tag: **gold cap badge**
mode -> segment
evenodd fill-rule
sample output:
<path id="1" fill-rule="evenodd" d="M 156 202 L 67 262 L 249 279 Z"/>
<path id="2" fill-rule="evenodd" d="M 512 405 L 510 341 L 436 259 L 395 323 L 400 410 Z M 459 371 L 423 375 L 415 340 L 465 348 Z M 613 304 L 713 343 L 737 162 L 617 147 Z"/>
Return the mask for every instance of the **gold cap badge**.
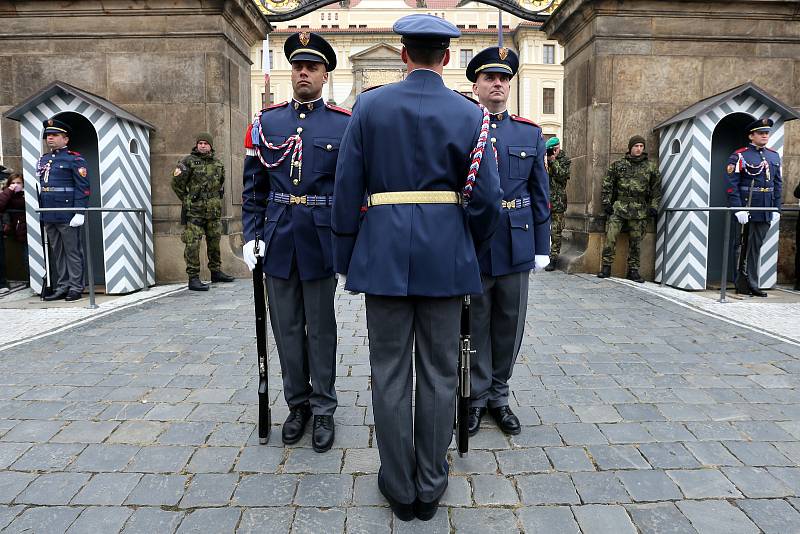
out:
<path id="1" fill-rule="evenodd" d="M 53 120 L 48 120 L 48 126 L 53 126 L 54 122 L 53 124 Z"/>
<path id="2" fill-rule="evenodd" d="M 769 124 L 769 119 L 765 119 L 767 118 L 763 119 L 762 118 L 762 123 L 764 126 L 768 126 Z"/>
<path id="3" fill-rule="evenodd" d="M 500 60 L 504 60 L 507 58 L 508 54 L 508 48 L 504 47 L 500 47 L 498 52 Z"/>
<path id="4" fill-rule="evenodd" d="M 309 32 L 300 32 L 299 37 L 300 42 L 302 46 L 307 46 L 309 42 L 310 38 L 310 36 Z"/>

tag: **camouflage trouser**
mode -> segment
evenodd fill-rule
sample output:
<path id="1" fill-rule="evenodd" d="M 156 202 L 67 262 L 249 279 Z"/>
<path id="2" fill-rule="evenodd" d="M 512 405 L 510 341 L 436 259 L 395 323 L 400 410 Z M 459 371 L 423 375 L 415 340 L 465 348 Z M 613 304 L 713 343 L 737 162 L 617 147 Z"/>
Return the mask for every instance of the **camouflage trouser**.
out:
<path id="1" fill-rule="evenodd" d="M 199 253 L 202 238 L 205 234 L 209 270 L 214 271 L 220 270 L 221 263 L 220 256 L 220 247 L 221 227 L 219 219 L 207 219 L 189 218 L 181 237 L 181 239 L 185 244 L 184 256 L 186 264 L 186 272 L 190 278 L 199 276 L 200 270 L 200 262 Z"/>
<path id="2" fill-rule="evenodd" d="M 550 256 L 551 260 L 557 258 L 560 254 L 562 242 L 562 234 L 565 224 L 565 212 L 551 212 L 551 245 Z"/>
<path id="3" fill-rule="evenodd" d="M 616 214 L 612 214 L 608 219 L 606 227 L 606 241 L 602 253 L 602 265 L 612 265 L 614 258 L 617 238 L 625 225 L 627 224 L 629 235 L 629 251 L 627 261 L 628 269 L 634 269 L 638 270 L 640 265 L 640 245 L 646 231 L 646 227 L 647 219 L 630 219 L 622 217 Z"/>

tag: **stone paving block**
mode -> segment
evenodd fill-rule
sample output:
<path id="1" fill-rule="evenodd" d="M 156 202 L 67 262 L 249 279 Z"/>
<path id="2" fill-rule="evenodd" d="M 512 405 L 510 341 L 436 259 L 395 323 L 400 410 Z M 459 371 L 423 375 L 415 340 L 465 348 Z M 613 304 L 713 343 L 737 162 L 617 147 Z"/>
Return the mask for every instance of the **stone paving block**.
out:
<path id="1" fill-rule="evenodd" d="M 237 534 L 285 534 L 290 532 L 292 522 L 294 518 L 295 512 L 295 508 L 245 508 L 242 514 L 237 530 Z"/>
<path id="2" fill-rule="evenodd" d="M 638 403 L 634 404 L 616 404 L 614 407 L 620 415 L 624 421 L 633 422 L 656 421 L 664 421 L 666 418 L 655 405 Z"/>
<path id="3" fill-rule="evenodd" d="M 242 450 L 237 464 L 234 469 L 241 472 L 249 472 L 272 473 L 276 472 L 279 465 L 283 462 L 284 456 L 288 451 L 282 447 L 274 447 L 255 445 L 256 446 L 244 447 Z"/>
<path id="4" fill-rule="evenodd" d="M 236 460 L 239 453 L 239 449 L 235 447 L 203 447 L 196 450 L 189 463 L 186 467 L 186 471 L 194 473 L 226 473 L 230 472 Z"/>
<path id="5" fill-rule="evenodd" d="M 786 501 L 777 499 L 737 500 L 736 505 L 766 534 L 783 534 L 800 532 L 800 514 L 790 505 Z"/>
<path id="6" fill-rule="evenodd" d="M 653 502 L 667 500 L 681 499 L 682 495 L 678 487 L 663 471 L 657 471 L 640 470 L 638 471 L 618 471 L 616 474 L 633 500 L 637 502 Z"/>
<path id="7" fill-rule="evenodd" d="M 688 431 L 683 423 L 666 422 L 646 422 L 642 423 L 646 430 L 654 437 L 657 442 L 681 442 L 694 441 L 697 439 Z"/>
<path id="8" fill-rule="evenodd" d="M 777 424 L 771 421 L 743 421 L 732 423 L 736 428 L 747 436 L 751 441 L 769 441 L 773 442 L 780 441 L 796 441 L 796 438 L 787 432 Z"/>
<path id="9" fill-rule="evenodd" d="M 572 473 L 572 480 L 583 503 L 626 503 L 630 502 L 630 498 L 621 484 L 614 474 L 610 472 L 585 472 L 581 473 Z"/>
<path id="10" fill-rule="evenodd" d="M 607 444 L 608 441 L 594 424 L 580 423 L 564 423 L 556 425 L 559 432 L 565 444 L 570 445 L 588 445 Z"/>
<path id="11" fill-rule="evenodd" d="M 57 506 L 68 504 L 75 495 L 86 483 L 90 479 L 90 474 L 78 473 L 45 473 L 29 484 L 25 490 L 17 496 L 16 503 Z"/>
<path id="12" fill-rule="evenodd" d="M 187 514 L 181 523 L 177 531 L 178 534 L 207 534 L 212 532 L 215 534 L 223 534 L 234 533 L 241 514 L 240 508 L 223 508 L 198 509 Z"/>
<path id="13" fill-rule="evenodd" d="M 229 388 L 197 388 L 192 391 L 186 400 L 187 402 L 202 403 L 227 403 L 233 395 L 234 390 Z"/>
<path id="14" fill-rule="evenodd" d="M 433 518 L 426 522 L 415 519 L 411 521 L 407 522 L 400 521 L 396 519 L 393 520 L 393 534 L 450 534 L 451 530 L 449 520 L 447 508 L 440 506 Z"/>
<path id="15" fill-rule="evenodd" d="M 151 446 L 140 449 L 125 471 L 149 473 L 177 473 L 181 472 L 188 461 L 194 449 L 190 447 L 174 446 Z"/>
<path id="16" fill-rule="evenodd" d="M 247 423 L 221 423 L 218 427 L 211 435 L 208 439 L 208 445 L 215 445 L 243 446 L 247 443 L 249 438 L 255 430 L 255 425 Z"/>
<path id="17" fill-rule="evenodd" d="M 299 506 L 326 507 L 348 506 L 352 501 L 353 477 L 349 475 L 327 474 L 304 475 L 299 482 L 294 501 Z"/>
<path id="18" fill-rule="evenodd" d="M 289 473 L 311 473 L 315 474 L 324 473 L 340 473 L 344 451 L 335 449 L 330 450 L 324 454 L 316 453 L 312 448 L 293 448 L 289 450 L 289 454 L 284 466 L 284 472 Z"/>
<path id="19" fill-rule="evenodd" d="M 512 444 L 516 447 L 532 447 L 559 446 L 563 445 L 561 437 L 556 429 L 554 425 L 544 425 L 536 427 L 526 427 L 519 435 L 510 437 Z"/>
<path id="20" fill-rule="evenodd" d="M 579 418 L 567 406 L 547 405 L 540 406 L 536 405 L 536 411 L 543 424 L 568 423 L 579 422 Z"/>
<path id="21" fill-rule="evenodd" d="M 31 507 L 26 510 L 19 516 L 7 527 L 6 531 L 16 533 L 29 532 L 39 534 L 61 534 L 66 532 L 69 527 L 84 509 L 80 507 L 48 506 L 46 507 Z"/>
<path id="22" fill-rule="evenodd" d="M 331 508 L 324 510 L 316 508 L 298 508 L 296 512 L 291 531 L 292 534 L 317 534 L 321 532 L 343 532 L 345 527 L 346 513 L 343 509 L 335 508 Z"/>
<path id="23" fill-rule="evenodd" d="M 173 474 L 145 474 L 126 500 L 124 504 L 134 505 L 167 506 L 175 506 L 181 499 L 189 480 L 189 476 Z"/>
<path id="24" fill-rule="evenodd" d="M 14 470 L 33 471 L 42 471 L 59 470 L 63 469 L 73 461 L 84 448 L 86 445 L 78 444 L 55 444 L 45 443 L 34 445 L 15 462 L 11 466 Z"/>
<path id="25" fill-rule="evenodd" d="M 19 505 L 17 506 L 0 506 L 0 530 L 1 530 L 11 523 L 26 507 Z"/>
<path id="26" fill-rule="evenodd" d="M 670 470 L 666 472 L 679 486 L 686 498 L 691 499 L 698 499 L 719 498 L 724 499 L 741 497 L 741 493 L 730 482 L 723 474 L 715 469 L 701 469 L 697 470 Z"/>
<path id="27" fill-rule="evenodd" d="M 707 421 L 708 417 L 706 413 L 696 405 L 690 405 L 674 403 L 663 403 L 657 405 L 658 410 L 662 413 L 667 421 L 674 422 L 682 422 Z"/>
<path id="28" fill-rule="evenodd" d="M 790 488 L 796 495 L 800 495 L 800 468 L 776 467 L 769 467 L 768 472 L 779 479 Z"/>
<path id="29" fill-rule="evenodd" d="M 33 419 L 38 420 L 55 418 L 59 413 L 67 407 L 70 403 L 66 401 L 50 401 L 23 403 L 19 401 L 14 402 L 27 405 L 17 410 L 9 409 L 4 411 L 8 417 L 12 416 L 17 419 Z"/>
<path id="30" fill-rule="evenodd" d="M 796 441 L 792 442 L 778 442 L 774 443 L 775 446 L 781 454 L 785 456 L 789 459 L 796 465 L 800 465 L 800 442 Z"/>
<path id="31" fill-rule="evenodd" d="M 143 417 L 154 407 L 150 404 L 145 404 L 138 402 L 133 403 L 127 402 L 113 402 L 97 417 L 102 420 L 111 420 L 126 421 Z"/>
<path id="32" fill-rule="evenodd" d="M 637 534 L 637 530 L 631 521 L 626 511 L 622 506 L 608 505 L 601 505 L 589 504 L 591 505 L 577 506 L 573 507 L 573 511 L 578 522 L 584 534 Z"/>
<path id="33" fill-rule="evenodd" d="M 64 421 L 43 421 L 30 420 L 26 421 L 22 421 L 17 424 L 8 432 L 3 436 L 2 441 L 7 442 L 46 442 L 57 433 L 64 425 Z"/>
<path id="34" fill-rule="evenodd" d="M 580 530 L 574 518 L 572 511 L 569 506 L 535 506 L 517 509 L 517 514 L 526 532 L 539 533 L 580 534 Z"/>
<path id="35" fill-rule="evenodd" d="M 164 534 L 170 534 L 174 533 L 184 516 L 183 512 L 168 511 L 152 507 L 143 507 L 137 509 L 133 513 L 125 525 L 122 534 L 151 534 L 155 533 Z"/>
<path id="36" fill-rule="evenodd" d="M 72 500 L 72 504 L 117 506 L 122 504 L 131 492 L 137 485 L 143 475 L 136 473 L 98 473 L 90 480 Z"/>
<path id="37" fill-rule="evenodd" d="M 104 441 L 119 424 L 114 422 L 72 421 L 49 441 L 56 443 L 100 443 Z"/>
<path id="38" fill-rule="evenodd" d="M 36 474 L 10 471 L 0 471 L 0 503 L 12 503 L 15 497 L 21 493 L 36 477 Z"/>
<path id="39" fill-rule="evenodd" d="M 166 430 L 158 436 L 157 441 L 160 444 L 185 445 L 201 445 L 205 444 L 209 436 L 217 424 L 213 422 L 172 422 Z"/>
<path id="40" fill-rule="evenodd" d="M 702 464 L 708 466 L 739 466 L 743 464 L 734 456 L 719 442 L 695 442 L 691 443 L 685 443 L 686 447 L 698 460 Z"/>
<path id="41" fill-rule="evenodd" d="M 554 467 L 556 471 L 566 472 L 595 471 L 594 466 L 582 447 L 547 447 L 545 451 Z"/>
<path id="42" fill-rule="evenodd" d="M 650 469 L 650 465 L 644 459 L 636 448 L 630 445 L 616 445 L 608 446 L 599 445 L 587 447 L 590 456 L 601 470 L 632 469 Z"/>
<path id="43" fill-rule="evenodd" d="M 658 503 L 646 504 L 626 505 L 626 508 L 634 523 L 642 533 L 675 534 L 696 534 L 697 531 L 693 528 L 688 520 L 677 508 L 672 502 L 668 503 Z"/>
<path id="44" fill-rule="evenodd" d="M 0 469 L 5 469 L 23 455 L 32 445 L 31 443 L 0 443 Z"/>
<path id="45" fill-rule="evenodd" d="M 699 534 L 754 534 L 760 532 L 757 526 L 741 511 L 725 501 L 713 500 L 706 501 L 680 501 L 676 503 L 681 512 L 687 517 Z"/>
<path id="46" fill-rule="evenodd" d="M 179 421 L 185 419 L 194 408 L 195 404 L 183 403 L 173 404 L 159 403 L 152 407 L 143 418 L 147 420 L 168 422 L 175 421 Z"/>
<path id="47" fill-rule="evenodd" d="M 449 451 L 450 467 L 450 473 L 457 474 L 494 474 L 498 472 L 498 465 L 494 453 L 490 451 L 471 451 L 464 457 L 459 456 L 455 451 Z"/>
<path id="48" fill-rule="evenodd" d="M 111 435 L 108 439 L 108 443 L 123 443 L 149 445 L 155 442 L 160 434 L 168 427 L 167 423 L 152 421 L 133 420 L 123 422 Z"/>
<path id="49" fill-rule="evenodd" d="M 298 476 L 293 475 L 255 474 L 243 476 L 234 493 L 232 500 L 233 505 L 248 507 L 261 507 L 290 506 L 293 500 L 298 482 Z"/>
<path id="50" fill-rule="evenodd" d="M 684 468 L 688 469 L 700 467 L 700 463 L 695 458 L 681 443 L 653 443 L 651 444 L 644 444 L 639 447 L 639 450 L 651 466 L 658 469 L 679 469 Z"/>
<path id="51" fill-rule="evenodd" d="M 725 422 L 687 422 L 686 427 L 699 441 L 712 441 L 741 440 L 745 439 L 744 434 L 735 428 L 731 423 Z"/>
<path id="52" fill-rule="evenodd" d="M 500 472 L 506 475 L 541 472 L 546 472 L 551 470 L 550 463 L 542 448 L 532 448 L 530 449 L 518 449 L 503 451 L 498 451 L 496 455 L 500 470 Z"/>
<path id="53" fill-rule="evenodd" d="M 359 475 L 354 477 L 353 502 L 353 506 L 388 506 L 388 504 L 379 491 L 377 480 L 377 475 Z M 469 494 L 469 485 L 467 482 L 467 494 Z"/>
<path id="54" fill-rule="evenodd" d="M 119 532 L 132 513 L 132 510 L 122 507 L 89 507 L 85 509 L 70 527 L 66 534 L 85 534 L 110 533 Z"/>
<path id="55" fill-rule="evenodd" d="M 748 467 L 731 467 L 721 469 L 725 476 L 748 498 L 758 498 L 785 497 L 794 495 L 792 489 L 769 473 L 766 469 L 762 468 Z"/>
<path id="56" fill-rule="evenodd" d="M 135 445 L 111 444 L 90 444 L 80 453 L 75 461 L 70 464 L 69 469 L 73 471 L 94 472 L 122 471 L 141 448 Z"/>
<path id="57" fill-rule="evenodd" d="M 793 462 L 780 453 L 773 444 L 760 442 L 724 442 L 724 445 L 743 463 L 748 466 L 794 466 Z"/>
<path id="58" fill-rule="evenodd" d="M 622 418 L 612 405 L 574 405 L 571 407 L 582 423 L 614 423 L 622 420 Z"/>
<path id="59" fill-rule="evenodd" d="M 528 505 L 551 504 L 576 504 L 580 502 L 575 488 L 568 475 L 560 473 L 544 474 L 524 475 L 516 477 L 518 488 L 520 492 L 522 503 Z"/>
<path id="60" fill-rule="evenodd" d="M 474 436 L 470 438 L 470 450 L 490 450 L 509 449 L 510 447 L 507 436 L 501 432 L 497 427 L 490 427 L 488 428 L 483 428 Z"/>
<path id="61" fill-rule="evenodd" d="M 228 504 L 235 488 L 238 482 L 239 474 L 198 474 L 193 477 L 187 490 L 180 502 L 179 506 L 182 508 L 187 508 L 217 506 L 224 506 Z"/>
<path id="62" fill-rule="evenodd" d="M 348 534 L 386 534 L 391 533 L 392 517 L 392 513 L 389 508 L 381 507 L 352 507 L 347 509 L 345 531 Z"/>
<path id="63" fill-rule="evenodd" d="M 507 533 L 518 532 L 517 519 L 512 510 L 500 508 L 457 508 L 452 510 L 451 517 L 452 524 L 456 532 L 500 532 Z"/>
<path id="64" fill-rule="evenodd" d="M 244 407 L 240 405 L 218 404 L 199 404 L 190 415 L 185 418 L 189 421 L 206 421 L 227 422 L 232 423 L 236 422 L 244 410 Z"/>
<path id="65" fill-rule="evenodd" d="M 342 473 L 357 473 L 361 474 L 372 473 L 377 473 L 380 466 L 380 460 L 377 448 L 362 448 L 360 449 L 346 449 L 344 456 L 344 462 L 342 468 Z"/>
<path id="66" fill-rule="evenodd" d="M 510 479 L 500 475 L 474 475 L 472 479 L 473 494 L 476 504 L 480 506 L 516 506 L 519 502 L 519 498 L 513 483 Z"/>
<path id="67" fill-rule="evenodd" d="M 629 423 L 600 424 L 598 426 L 607 439 L 610 444 L 648 443 L 656 440 L 649 434 L 641 423 Z"/>
<path id="68" fill-rule="evenodd" d="M 451 506 L 472 506 L 472 500 L 470 484 L 466 477 L 450 475 L 448 481 L 448 485 L 440 500 L 440 507 Z M 379 501 L 381 504 L 387 503 L 378 490 Z M 377 477 L 374 482 L 377 491 Z"/>

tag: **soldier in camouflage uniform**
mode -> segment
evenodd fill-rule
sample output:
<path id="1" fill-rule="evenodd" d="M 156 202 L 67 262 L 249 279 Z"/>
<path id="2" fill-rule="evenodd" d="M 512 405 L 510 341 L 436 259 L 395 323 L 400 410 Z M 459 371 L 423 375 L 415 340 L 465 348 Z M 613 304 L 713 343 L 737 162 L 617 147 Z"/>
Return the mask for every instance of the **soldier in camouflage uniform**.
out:
<path id="1" fill-rule="evenodd" d="M 196 138 L 196 144 L 191 153 L 180 160 L 173 173 L 172 188 L 182 203 L 181 223 L 185 225 L 181 238 L 185 245 L 186 272 L 189 278 L 188 286 L 190 290 L 207 291 L 209 286 L 201 282 L 199 277 L 200 269 L 199 248 L 203 235 L 205 235 L 209 268 L 212 282 L 231 282 L 235 279 L 221 271 L 220 247 L 221 227 L 220 221 L 224 191 L 225 170 L 223 165 L 215 156 L 212 145 L 213 139 L 208 133 L 201 133 Z"/>
<path id="2" fill-rule="evenodd" d="M 641 241 L 645 234 L 648 217 L 656 217 L 661 197 L 660 174 L 655 164 L 649 161 L 645 150 L 645 139 L 640 136 L 633 136 L 628 142 L 628 154 L 611 164 L 602 186 L 602 199 L 603 209 L 607 216 L 606 242 L 602 252 L 602 269 L 597 276 L 601 278 L 609 277 L 615 254 L 616 239 L 626 224 L 629 232 L 629 246 L 627 278 L 640 283 L 645 282 L 639 273 Z"/>
<path id="3" fill-rule="evenodd" d="M 566 186 L 570 176 L 570 161 L 560 146 L 560 141 L 556 136 L 547 141 L 546 146 L 549 176 L 551 213 L 551 237 L 550 262 L 544 270 L 549 271 L 555 270 L 557 260 L 561 250 L 562 234 L 565 223 L 565 213 L 567 206 Z"/>

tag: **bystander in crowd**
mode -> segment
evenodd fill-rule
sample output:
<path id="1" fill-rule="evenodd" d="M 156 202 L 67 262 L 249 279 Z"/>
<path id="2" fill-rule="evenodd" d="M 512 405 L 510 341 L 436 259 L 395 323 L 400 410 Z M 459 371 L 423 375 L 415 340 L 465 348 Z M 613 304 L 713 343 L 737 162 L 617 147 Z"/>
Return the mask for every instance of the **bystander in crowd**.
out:
<path id="1" fill-rule="evenodd" d="M 6 276 L 7 262 L 5 251 L 5 240 L 13 239 L 22 244 L 23 258 L 27 258 L 27 241 L 25 215 L 25 204 L 23 186 L 23 176 L 19 173 L 10 173 L 0 191 L 0 215 L 2 222 L 2 232 L 0 236 L 0 293 L 4 293 L 10 290 Z"/>

